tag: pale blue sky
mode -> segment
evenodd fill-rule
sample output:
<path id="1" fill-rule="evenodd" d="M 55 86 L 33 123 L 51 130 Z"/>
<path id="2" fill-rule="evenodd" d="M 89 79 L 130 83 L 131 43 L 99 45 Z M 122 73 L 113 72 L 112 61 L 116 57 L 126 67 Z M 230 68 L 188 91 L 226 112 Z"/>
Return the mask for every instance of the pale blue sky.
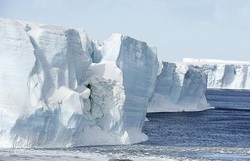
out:
<path id="1" fill-rule="evenodd" d="M 250 61 L 250 0 L 0 0 L 0 16 L 7 18 L 33 21 L 38 22 L 84 28 L 87 32 L 90 38 L 97 39 L 101 41 L 107 38 L 113 33 L 121 33 L 146 42 L 150 45 L 157 46 L 159 58 L 168 61 L 181 61 L 183 57 L 194 57 Z"/>

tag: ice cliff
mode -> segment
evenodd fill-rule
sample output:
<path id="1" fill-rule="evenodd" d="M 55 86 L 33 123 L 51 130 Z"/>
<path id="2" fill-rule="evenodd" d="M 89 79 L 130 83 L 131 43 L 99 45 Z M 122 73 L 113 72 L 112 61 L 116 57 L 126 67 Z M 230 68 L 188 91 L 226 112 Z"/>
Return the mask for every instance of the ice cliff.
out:
<path id="1" fill-rule="evenodd" d="M 56 26 L 15 21 L 4 19 L 0 19 L 1 51 L 0 76 L 1 93 L 0 98 L 1 124 L 0 147 L 67 147 L 88 145 L 119 144 L 128 144 L 142 141 L 148 138 L 139 130 L 128 133 L 124 128 L 124 119 L 125 115 L 124 106 L 126 98 L 123 83 L 123 73 L 113 62 L 103 61 L 97 64 L 93 63 L 91 58 L 98 56 L 93 45 L 83 30 Z M 136 129 L 142 122 L 134 122 L 130 127 Z"/>
<path id="2" fill-rule="evenodd" d="M 133 127 L 134 122 L 139 122 L 136 128 L 141 130 L 145 119 L 147 109 L 147 105 L 153 93 L 155 87 L 156 79 L 158 68 L 158 61 L 155 47 L 150 47 L 144 42 L 139 41 L 134 39 L 127 36 L 123 36 L 119 34 L 113 34 L 110 38 L 104 41 L 101 48 L 100 48 L 103 56 L 103 60 L 111 61 L 116 63 L 118 67 L 122 70 L 123 74 L 123 86 L 124 84 L 126 98 L 124 107 L 125 113 L 125 127 L 128 128 Z"/>
<path id="3" fill-rule="evenodd" d="M 90 145 L 129 144 L 145 141 L 148 137 L 141 132 L 148 106 L 155 111 L 179 111 L 200 110 L 207 105 L 204 96 L 205 84 L 204 75 L 194 67 L 171 63 L 164 63 L 159 65 L 155 48 L 149 46 L 144 42 L 118 34 L 114 34 L 102 43 L 90 40 L 84 30 L 58 26 L 11 20 L 0 18 L 0 115 L 0 147 L 42 147 L 52 148 L 57 147 L 70 147 Z M 189 106 L 192 101 L 192 108 Z"/>
<path id="4" fill-rule="evenodd" d="M 204 72 L 207 74 L 208 78 L 207 87 L 210 88 L 234 89 L 250 89 L 250 62 L 232 61 L 219 60 L 207 59 L 200 59 L 184 58 L 183 60 L 185 63 L 194 65 L 198 67 Z"/>
<path id="5" fill-rule="evenodd" d="M 191 65 L 187 65 L 184 63 L 176 63 L 162 62 L 161 66 L 161 70 L 157 78 L 157 81 L 154 93 L 149 103 L 148 108 L 148 112 L 169 112 L 192 111 L 199 111 L 211 108 L 211 107 L 207 102 L 205 97 L 205 93 L 207 82 L 207 78 L 205 74 L 198 68 Z"/>

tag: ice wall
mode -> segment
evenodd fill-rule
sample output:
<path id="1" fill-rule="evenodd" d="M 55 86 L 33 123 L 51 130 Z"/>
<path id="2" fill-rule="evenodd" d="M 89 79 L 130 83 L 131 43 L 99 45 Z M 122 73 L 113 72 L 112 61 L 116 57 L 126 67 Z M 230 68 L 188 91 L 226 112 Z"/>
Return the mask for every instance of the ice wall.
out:
<path id="1" fill-rule="evenodd" d="M 69 147 L 92 145 L 129 144 L 147 140 L 147 136 L 141 132 L 148 106 L 155 111 L 160 111 L 156 107 L 163 111 L 179 111 L 202 110 L 207 105 L 204 95 L 205 82 L 203 74 L 195 67 L 178 64 L 163 63 L 163 69 L 159 73 L 159 65 L 155 48 L 149 46 L 144 42 L 118 34 L 114 34 L 102 43 L 90 40 L 84 30 L 58 26 L 11 20 L 0 18 L 0 99 L 0 147 L 20 147 L 27 148 L 38 147 L 42 148 Z M 233 75 L 229 75 L 226 83 L 229 84 Z M 231 73 L 231 67 L 227 70 Z"/>
<path id="2" fill-rule="evenodd" d="M 200 69 L 208 75 L 208 80 L 207 87 L 210 88 L 234 89 L 250 89 L 250 62 L 232 61 L 219 60 L 207 59 L 198 59 L 186 58 L 182 60 L 188 64 L 192 64 L 196 66 L 202 68 Z"/>
<path id="3" fill-rule="evenodd" d="M 111 61 L 116 63 L 118 67 L 122 70 L 123 74 L 123 83 L 125 91 L 126 98 L 124 107 L 125 115 L 124 123 L 125 129 L 128 130 L 136 124 L 136 128 L 131 131 L 138 131 L 140 132 L 144 123 L 147 109 L 147 105 L 153 93 L 155 86 L 158 68 L 158 61 L 156 52 L 156 48 L 150 47 L 144 42 L 134 39 L 130 37 L 117 34 L 113 34 L 109 39 L 105 40 L 100 49 L 103 56 L 103 60 Z"/>
<path id="4" fill-rule="evenodd" d="M 83 30 L 56 26 L 0 19 L 0 29 L 1 41 L 0 54 L 1 58 L 0 69 L 0 83 L 1 89 L 0 102 L 1 120 L 0 147 L 22 147 L 26 148 L 35 147 L 66 147 L 90 145 L 129 144 L 145 140 L 145 135 L 142 139 L 130 135 L 128 132 L 123 130 L 124 120 L 124 110 L 125 94 L 123 84 L 122 71 L 112 62 L 104 61 L 98 64 L 93 64 L 91 58 L 96 55 L 93 42 L 89 40 L 86 34 Z"/>
<path id="5" fill-rule="evenodd" d="M 28 78 L 32 68 L 33 68 L 36 59 L 34 53 L 33 55 L 34 50 L 29 38 L 23 28 L 18 22 L 10 20 L 4 19 L 0 19 L 0 122 L 0 146 L 8 145 L 8 136 L 7 134 L 10 127 L 14 125 L 16 120 L 20 114 L 24 114 L 26 112 L 29 105 L 29 101 L 27 98 L 29 97 L 28 86 Z"/>
<path id="6" fill-rule="evenodd" d="M 202 73 L 200 69 L 184 63 L 176 63 L 162 62 L 162 68 L 160 73 L 157 78 L 157 81 L 153 96 L 150 100 L 148 107 L 148 112 L 171 112 L 194 111 L 199 111 L 211 108 L 211 107 L 207 102 L 205 97 L 205 93 L 207 80 L 206 75 Z"/>

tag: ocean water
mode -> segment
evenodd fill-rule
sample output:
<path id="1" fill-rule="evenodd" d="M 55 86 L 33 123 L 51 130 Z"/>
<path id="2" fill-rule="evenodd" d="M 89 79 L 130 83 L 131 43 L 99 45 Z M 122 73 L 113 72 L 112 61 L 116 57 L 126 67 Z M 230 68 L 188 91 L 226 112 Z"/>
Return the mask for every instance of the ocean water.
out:
<path id="1" fill-rule="evenodd" d="M 164 113 L 148 114 L 147 117 L 150 121 L 145 123 L 144 132 L 149 136 L 149 140 L 144 144 L 149 145 L 172 146 L 189 146 L 196 147 L 194 146 L 213 147 L 238 147 L 245 148 L 250 147 L 250 91 L 215 90 L 210 90 L 206 93 L 209 103 L 213 106 L 217 108 L 205 111 L 197 112 L 169 113 Z"/>
<path id="2" fill-rule="evenodd" d="M 149 121 L 145 123 L 143 130 L 149 137 L 148 141 L 140 144 L 120 146 L 104 146 L 82 147 L 67 149 L 52 149 L 14 150 L 10 149 L 0 150 L 0 161 L 25 160 L 32 160 L 39 161 L 43 160 L 68 161 L 74 160 L 89 161 L 147 161 L 180 160 L 244 160 L 250 160 L 250 91 L 236 90 L 209 90 L 205 93 L 210 104 L 215 107 L 215 109 L 199 112 L 165 113 L 160 113 L 148 114 L 147 117 Z"/>

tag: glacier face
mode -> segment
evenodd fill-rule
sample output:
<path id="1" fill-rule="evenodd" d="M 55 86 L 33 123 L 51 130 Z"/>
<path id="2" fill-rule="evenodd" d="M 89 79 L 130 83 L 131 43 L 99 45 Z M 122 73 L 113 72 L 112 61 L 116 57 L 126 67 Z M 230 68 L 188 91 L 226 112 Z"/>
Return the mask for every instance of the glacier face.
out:
<path id="1" fill-rule="evenodd" d="M 139 142 L 146 139 L 144 135 L 143 138 L 131 136 L 129 132 L 123 129 L 124 121 L 124 110 L 125 94 L 123 84 L 122 71 L 112 62 L 104 61 L 98 64 L 92 63 L 92 57 L 96 54 L 93 47 L 93 42 L 89 40 L 85 32 L 82 30 L 56 26 L 16 21 L 1 19 L 1 26 L 0 31 L 1 37 L 1 67 L 0 71 L 1 93 L 1 124 L 0 147 L 67 147 L 88 145 L 125 144 Z"/>
<path id="2" fill-rule="evenodd" d="M 185 63 L 192 64 L 198 67 L 204 72 L 207 74 L 208 78 L 207 87 L 210 88 L 234 89 L 250 89 L 250 62 L 232 61 L 219 60 L 207 59 L 200 59 L 184 58 L 183 60 Z"/>
<path id="3" fill-rule="evenodd" d="M 103 60 L 111 61 L 116 63 L 118 67 L 122 70 L 123 74 L 123 83 L 125 91 L 126 98 L 124 107 L 125 113 L 124 125 L 126 130 L 136 124 L 136 128 L 135 131 L 141 131 L 146 115 L 147 105 L 153 93 L 155 86 L 158 68 L 158 61 L 156 52 L 155 48 L 149 46 L 144 42 L 139 41 L 130 37 L 117 34 L 113 34 L 109 39 L 105 40 L 100 49 L 103 56 Z"/>
<path id="4" fill-rule="evenodd" d="M 4 19 L 0 19 L 0 58 L 1 56 L 0 63 L 0 115 L 1 119 L 0 126 L 0 132 L 1 136 L 0 141 L 0 146 L 4 146 L 9 143 L 3 133 L 6 133 L 6 130 L 12 127 L 19 115 L 25 113 L 29 104 L 28 98 L 29 94 L 28 90 L 23 89 L 27 89 L 28 79 L 30 72 L 34 65 L 36 59 L 33 53 L 33 47 L 27 34 L 23 29 L 23 28 L 18 22 Z"/>
<path id="5" fill-rule="evenodd" d="M 207 102 L 205 97 L 205 93 L 207 81 L 206 75 L 198 68 L 191 65 L 187 65 L 184 63 L 176 63 L 162 62 L 162 68 L 160 73 L 157 78 L 157 81 L 153 96 L 150 100 L 148 107 L 148 112 L 169 112 L 192 111 L 199 111 L 211 108 L 211 107 Z"/>
<path id="6" fill-rule="evenodd" d="M 205 84 L 204 76 L 195 67 L 178 64 L 168 63 L 159 64 L 155 48 L 149 46 L 144 42 L 118 34 L 114 34 L 102 43 L 90 40 L 84 30 L 58 26 L 11 20 L 0 18 L 0 57 L 0 109 L 1 115 L 0 130 L 0 147 L 21 147 L 25 148 L 36 147 L 69 147 L 91 145 L 130 144 L 145 141 L 148 137 L 141 132 L 148 106 L 150 111 L 179 111 L 200 110 L 208 106 L 204 95 Z"/>

